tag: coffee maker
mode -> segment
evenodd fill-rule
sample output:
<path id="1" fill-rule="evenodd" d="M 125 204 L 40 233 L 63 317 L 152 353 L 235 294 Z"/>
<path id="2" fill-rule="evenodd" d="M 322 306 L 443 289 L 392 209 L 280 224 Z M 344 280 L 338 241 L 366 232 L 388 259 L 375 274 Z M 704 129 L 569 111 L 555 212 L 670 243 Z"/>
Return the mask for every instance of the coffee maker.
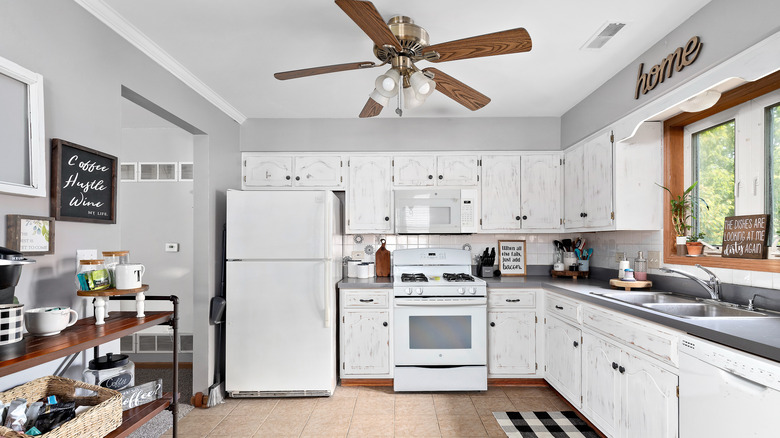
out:
<path id="1" fill-rule="evenodd" d="M 24 257 L 22 253 L 6 248 L 0 246 L 0 304 L 9 304 L 13 303 L 15 292 L 15 288 L 20 278 L 22 266 L 26 264 L 35 263 L 35 260 L 30 260 Z"/>

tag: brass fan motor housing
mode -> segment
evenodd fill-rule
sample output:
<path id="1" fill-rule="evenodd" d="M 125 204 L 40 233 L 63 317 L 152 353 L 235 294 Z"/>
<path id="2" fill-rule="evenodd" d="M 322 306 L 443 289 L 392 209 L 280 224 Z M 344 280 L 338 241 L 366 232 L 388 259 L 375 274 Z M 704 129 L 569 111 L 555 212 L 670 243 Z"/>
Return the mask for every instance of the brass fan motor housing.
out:
<path id="1" fill-rule="evenodd" d="M 429 45 L 429 36 L 427 31 L 423 28 L 415 24 L 410 17 L 398 15 L 393 17 L 388 20 L 388 26 L 392 32 L 401 43 L 402 49 L 400 53 L 396 53 L 395 49 L 383 47 L 374 46 L 374 54 L 381 62 L 392 62 L 392 59 L 399 55 L 409 58 L 413 61 L 418 61 L 423 59 L 423 49 Z"/>

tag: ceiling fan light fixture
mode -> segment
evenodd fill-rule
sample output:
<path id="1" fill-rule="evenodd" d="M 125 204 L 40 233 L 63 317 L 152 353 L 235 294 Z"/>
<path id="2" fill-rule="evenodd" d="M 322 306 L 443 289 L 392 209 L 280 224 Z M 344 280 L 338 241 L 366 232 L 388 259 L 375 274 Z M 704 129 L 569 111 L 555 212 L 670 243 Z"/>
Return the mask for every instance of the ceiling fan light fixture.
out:
<path id="1" fill-rule="evenodd" d="M 421 96 L 417 93 L 416 93 L 412 87 L 408 87 L 403 89 L 403 100 L 405 109 L 411 109 L 416 108 L 420 106 L 424 103 L 426 96 Z"/>
<path id="2" fill-rule="evenodd" d="M 424 75 L 424 73 L 420 71 L 417 71 L 410 76 L 409 80 L 411 87 L 420 100 L 424 101 L 435 89 L 435 82 Z"/>
<path id="3" fill-rule="evenodd" d="M 385 107 L 389 104 L 389 101 L 390 97 L 388 97 L 380 93 L 378 89 L 374 89 L 372 93 L 371 93 L 369 97 L 376 102 L 382 106 Z"/>
<path id="4" fill-rule="evenodd" d="M 400 75 L 398 71 L 392 68 L 385 73 L 385 74 L 378 76 L 375 82 L 376 91 L 388 98 L 395 96 L 398 92 L 400 81 Z"/>

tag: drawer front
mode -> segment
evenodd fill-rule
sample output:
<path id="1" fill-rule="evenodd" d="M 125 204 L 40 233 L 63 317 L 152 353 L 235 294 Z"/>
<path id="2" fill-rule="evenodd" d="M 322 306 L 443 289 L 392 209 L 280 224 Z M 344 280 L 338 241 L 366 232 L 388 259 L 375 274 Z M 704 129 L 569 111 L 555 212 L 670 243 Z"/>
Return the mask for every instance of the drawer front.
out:
<path id="1" fill-rule="evenodd" d="M 518 307 L 535 307 L 536 299 L 536 290 L 488 290 L 488 307 L 492 308 L 501 307 L 511 308 Z"/>
<path id="2" fill-rule="evenodd" d="M 389 292 L 357 291 L 345 291 L 343 295 L 343 306 L 346 308 L 388 308 L 389 302 Z"/>
<path id="3" fill-rule="evenodd" d="M 546 303 L 545 308 L 548 315 L 552 315 L 572 321 L 578 324 L 581 322 L 580 318 L 581 306 L 578 302 L 553 294 L 547 292 L 546 299 Z"/>
<path id="4" fill-rule="evenodd" d="M 590 306 L 583 306 L 583 325 L 596 331 L 608 337 L 622 342 L 637 350 L 676 367 L 679 367 L 678 345 L 680 337 L 679 333 L 662 326 L 612 311 Z"/>

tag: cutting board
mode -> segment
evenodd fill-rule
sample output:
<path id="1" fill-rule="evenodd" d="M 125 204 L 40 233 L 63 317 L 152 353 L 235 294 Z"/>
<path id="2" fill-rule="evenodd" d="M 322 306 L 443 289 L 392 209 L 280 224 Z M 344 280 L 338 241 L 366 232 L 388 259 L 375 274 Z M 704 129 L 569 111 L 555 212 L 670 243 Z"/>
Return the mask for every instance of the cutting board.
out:
<path id="1" fill-rule="evenodd" d="M 380 239 L 381 247 L 376 251 L 375 258 L 375 272 L 377 277 L 389 277 L 391 272 L 390 259 L 390 251 L 385 248 L 386 240 L 384 239 Z"/>

